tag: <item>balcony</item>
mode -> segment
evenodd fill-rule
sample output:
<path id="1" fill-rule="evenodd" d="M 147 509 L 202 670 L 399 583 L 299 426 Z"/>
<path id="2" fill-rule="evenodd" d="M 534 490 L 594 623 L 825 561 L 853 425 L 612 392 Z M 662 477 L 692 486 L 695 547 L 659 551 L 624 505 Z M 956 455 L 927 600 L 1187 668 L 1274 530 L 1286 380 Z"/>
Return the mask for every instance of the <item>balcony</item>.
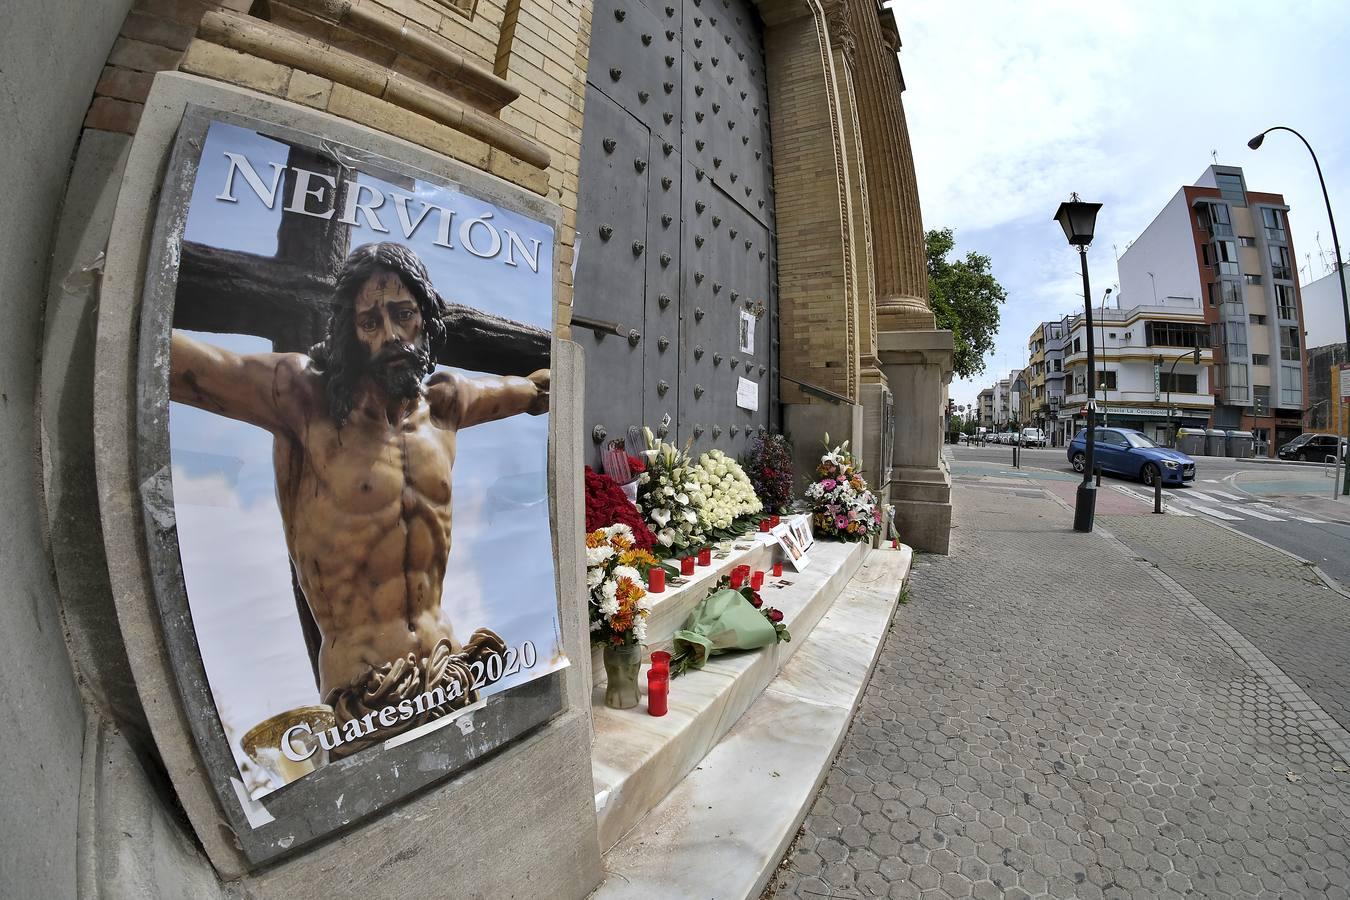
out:
<path id="1" fill-rule="evenodd" d="M 1215 222 L 1211 222 L 1208 226 L 1208 231 L 1211 236 L 1223 238 L 1231 238 L 1234 233 L 1231 224 Z"/>
<path id="2" fill-rule="evenodd" d="M 1275 228 L 1267 227 L 1264 229 L 1267 242 L 1287 243 L 1287 234 L 1285 229 L 1281 228 Z"/>

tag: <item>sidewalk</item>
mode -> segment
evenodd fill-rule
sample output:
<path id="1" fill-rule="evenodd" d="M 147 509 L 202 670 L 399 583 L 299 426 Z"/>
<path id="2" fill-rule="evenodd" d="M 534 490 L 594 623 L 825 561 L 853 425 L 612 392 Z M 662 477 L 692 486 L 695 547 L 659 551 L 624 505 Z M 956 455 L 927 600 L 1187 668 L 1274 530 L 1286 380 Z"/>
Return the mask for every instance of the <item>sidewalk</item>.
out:
<path id="1" fill-rule="evenodd" d="M 1241 638 L 1204 611 L 1191 595 L 1106 535 L 1072 533 L 1064 508 L 1028 485 L 957 487 L 951 557 L 923 556 L 913 569 L 911 602 L 900 607 L 845 744 L 766 897 L 1345 897 L 1350 896 L 1350 746 L 1340 753 L 1323 738 L 1336 725 L 1258 653 L 1234 650 Z M 1146 517 L 1129 517 L 1144 530 L 1155 524 Z M 1153 541 L 1164 549 L 1170 538 L 1160 532 Z"/>

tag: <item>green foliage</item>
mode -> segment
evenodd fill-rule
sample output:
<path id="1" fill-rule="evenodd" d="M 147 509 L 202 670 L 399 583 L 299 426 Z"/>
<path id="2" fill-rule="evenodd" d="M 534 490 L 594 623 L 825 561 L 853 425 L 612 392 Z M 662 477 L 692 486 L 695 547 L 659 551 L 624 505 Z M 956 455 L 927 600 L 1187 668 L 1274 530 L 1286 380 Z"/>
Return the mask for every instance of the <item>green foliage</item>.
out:
<path id="1" fill-rule="evenodd" d="M 984 372 L 986 355 L 991 351 L 1000 321 L 1000 306 L 1006 299 L 1006 292 L 991 273 L 991 262 L 988 256 L 971 251 L 962 259 L 950 262 L 947 258 L 954 247 L 954 234 L 950 228 L 930 230 L 926 233 L 926 251 L 930 300 L 938 328 L 952 330 L 954 342 L 954 372 L 957 377 L 964 378 Z"/>

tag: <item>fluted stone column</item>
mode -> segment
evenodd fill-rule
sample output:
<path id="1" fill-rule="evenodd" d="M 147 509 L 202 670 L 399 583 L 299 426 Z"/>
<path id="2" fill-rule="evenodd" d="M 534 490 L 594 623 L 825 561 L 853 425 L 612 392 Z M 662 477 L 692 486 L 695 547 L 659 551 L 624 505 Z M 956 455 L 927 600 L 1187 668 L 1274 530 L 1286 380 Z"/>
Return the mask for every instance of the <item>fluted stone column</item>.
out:
<path id="1" fill-rule="evenodd" d="M 880 332 L 934 329 L 934 318 L 928 300 L 924 235 L 913 158 L 901 96 L 904 87 L 896 54 L 899 48 L 898 32 L 891 11 L 880 9 L 875 0 L 849 0 L 850 16 L 856 41 L 856 64 L 854 75 L 866 165 L 875 267 L 878 328 Z"/>

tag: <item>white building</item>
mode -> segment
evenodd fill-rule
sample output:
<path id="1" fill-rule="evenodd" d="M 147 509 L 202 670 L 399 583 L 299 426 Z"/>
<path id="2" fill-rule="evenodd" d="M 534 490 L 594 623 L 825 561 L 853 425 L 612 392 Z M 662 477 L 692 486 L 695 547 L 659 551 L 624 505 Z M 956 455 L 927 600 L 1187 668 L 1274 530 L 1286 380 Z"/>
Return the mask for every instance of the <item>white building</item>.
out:
<path id="1" fill-rule="evenodd" d="M 1334 273 L 1330 273 L 1301 287 L 1303 300 L 1305 347 L 1310 350 L 1315 348 L 1347 342 L 1342 293 Z M 1350 288 L 1350 266 L 1341 268 L 1341 276 Z"/>
<path id="2" fill-rule="evenodd" d="M 1097 422 L 1133 428 L 1163 443 L 1175 427 L 1207 427 L 1214 404 L 1209 382 L 1209 366 L 1213 360 L 1209 347 L 1210 333 L 1199 297 L 1161 297 L 1157 303 L 1145 303 L 1121 309 L 1093 309 L 1095 350 Z M 1087 338 L 1084 315 L 1070 319 L 1064 341 L 1065 399 L 1059 417 L 1073 423 L 1074 430 L 1086 425 L 1086 404 L 1090 396 L 1087 380 Z M 1198 349 L 1199 365 L 1193 360 Z"/>

